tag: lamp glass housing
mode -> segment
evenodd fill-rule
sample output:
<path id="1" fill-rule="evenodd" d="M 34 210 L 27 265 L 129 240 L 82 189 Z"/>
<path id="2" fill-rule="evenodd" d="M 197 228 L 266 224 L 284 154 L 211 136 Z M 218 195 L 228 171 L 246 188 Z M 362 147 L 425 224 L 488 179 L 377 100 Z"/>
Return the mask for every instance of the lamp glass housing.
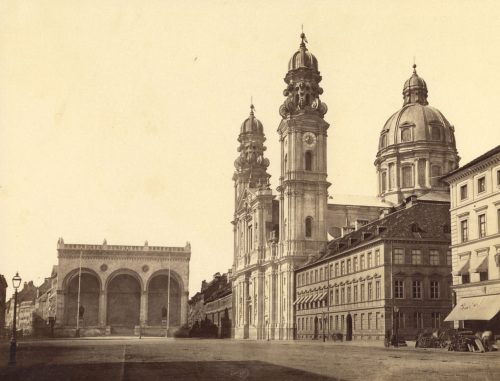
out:
<path id="1" fill-rule="evenodd" d="M 17 272 L 16 273 L 16 274 L 12 279 L 13 288 L 16 289 L 18 289 L 21 283 L 21 278 Z"/>

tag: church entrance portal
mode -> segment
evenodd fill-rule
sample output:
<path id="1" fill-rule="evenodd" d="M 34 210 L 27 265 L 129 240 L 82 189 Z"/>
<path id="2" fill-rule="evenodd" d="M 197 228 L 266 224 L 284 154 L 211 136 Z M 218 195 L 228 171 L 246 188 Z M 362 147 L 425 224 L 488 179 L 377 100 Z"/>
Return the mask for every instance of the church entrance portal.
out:
<path id="1" fill-rule="evenodd" d="M 139 281 L 131 275 L 125 274 L 121 274 L 113 278 L 108 285 L 107 293 L 107 324 L 111 326 L 112 333 L 132 333 L 135 326 L 139 324 L 141 287 Z"/>

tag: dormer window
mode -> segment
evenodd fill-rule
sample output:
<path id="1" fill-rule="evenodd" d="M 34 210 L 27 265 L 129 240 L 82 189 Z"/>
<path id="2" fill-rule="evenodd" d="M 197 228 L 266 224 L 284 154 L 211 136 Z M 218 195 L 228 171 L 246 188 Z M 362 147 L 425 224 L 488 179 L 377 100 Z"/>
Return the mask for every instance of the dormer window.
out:
<path id="1" fill-rule="evenodd" d="M 381 136 L 380 145 L 381 149 L 386 148 L 387 146 L 387 134 L 385 133 Z"/>
<path id="2" fill-rule="evenodd" d="M 408 142 L 412 140 L 411 129 L 407 127 L 408 128 L 403 128 L 401 131 L 401 141 L 404 142 Z"/>
<path id="3" fill-rule="evenodd" d="M 431 129 L 431 140 L 436 141 L 437 141 L 441 140 L 441 136 L 440 129 L 438 126 L 432 126 Z"/>

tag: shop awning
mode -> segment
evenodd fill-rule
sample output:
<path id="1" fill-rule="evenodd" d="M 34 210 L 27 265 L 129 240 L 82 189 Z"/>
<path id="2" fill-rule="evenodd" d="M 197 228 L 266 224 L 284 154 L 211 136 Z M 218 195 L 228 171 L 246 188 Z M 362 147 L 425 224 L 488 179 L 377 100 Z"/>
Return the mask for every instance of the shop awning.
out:
<path id="1" fill-rule="evenodd" d="M 304 300 L 303 299 L 302 303 L 306 303 L 310 301 L 313 296 L 311 295 L 307 296 L 306 296 Z"/>
<path id="2" fill-rule="evenodd" d="M 326 297 L 327 296 L 327 292 L 325 292 L 321 294 L 318 299 L 319 301 L 323 301 Z"/>
<path id="3" fill-rule="evenodd" d="M 483 256 L 485 257 L 482 257 L 473 272 L 487 272 L 488 270 L 488 256 Z"/>
<path id="4" fill-rule="evenodd" d="M 491 320 L 500 310 L 500 294 L 488 295 L 464 298 L 460 299 L 459 301 L 452 311 L 445 319 L 445 321 L 475 320 Z"/>
<path id="5" fill-rule="evenodd" d="M 459 275 L 464 275 L 469 273 L 470 265 L 470 259 L 467 259 L 467 260 L 460 263 L 460 268 L 452 275 L 461 276 Z"/>
<path id="6" fill-rule="evenodd" d="M 302 302 L 305 298 L 305 296 L 300 296 L 300 297 L 296 299 L 296 301 L 292 304 L 294 305 L 302 303 Z"/>

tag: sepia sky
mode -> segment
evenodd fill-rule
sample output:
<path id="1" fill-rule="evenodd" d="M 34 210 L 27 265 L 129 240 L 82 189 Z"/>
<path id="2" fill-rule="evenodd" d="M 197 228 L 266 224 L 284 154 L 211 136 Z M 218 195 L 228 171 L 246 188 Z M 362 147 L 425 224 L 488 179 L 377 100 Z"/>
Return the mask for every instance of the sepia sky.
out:
<path id="1" fill-rule="evenodd" d="M 428 82 L 429 104 L 440 109 L 455 127 L 457 145 L 462 165 L 500 143 L 500 130 L 497 119 L 500 96 L 500 2 L 488 1 L 135 1 L 3 0 L 0 4 L 0 274 L 6 275 L 11 295 L 11 280 L 17 269 L 24 280 L 32 280 L 39 286 L 57 262 L 56 244 L 59 236 L 67 243 L 110 244 L 143 245 L 182 246 L 189 240 L 192 246 L 190 294 L 197 292 L 203 279 L 210 280 L 215 272 L 226 272 L 232 262 L 233 171 L 240 125 L 248 115 L 252 95 L 257 117 L 264 125 L 272 186 L 275 190 L 279 171 L 278 109 L 283 101 L 284 78 L 291 55 L 298 49 L 302 23 L 309 43 L 308 48 L 318 58 L 324 92 L 322 99 L 330 109 L 324 118 L 330 123 L 328 147 L 330 194 L 376 195 L 375 159 L 379 133 L 388 117 L 402 106 L 402 85 L 409 76 L 415 55 L 418 74 Z"/>

